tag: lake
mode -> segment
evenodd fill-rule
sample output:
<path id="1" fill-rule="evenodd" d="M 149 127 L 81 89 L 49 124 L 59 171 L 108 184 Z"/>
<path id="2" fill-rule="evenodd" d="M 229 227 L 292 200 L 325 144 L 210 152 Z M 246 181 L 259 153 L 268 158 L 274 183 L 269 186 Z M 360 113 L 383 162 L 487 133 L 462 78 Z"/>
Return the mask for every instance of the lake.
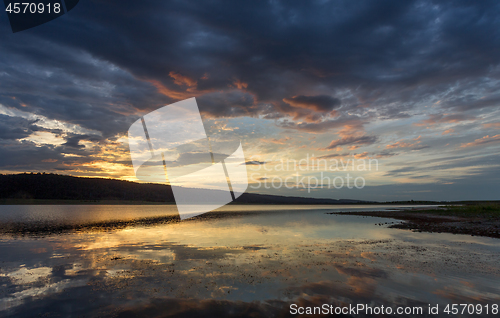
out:
<path id="1" fill-rule="evenodd" d="M 40 224 L 88 224 L 175 215 L 174 205 L 116 205 L 42 206 L 0 206 L 0 224 L 15 224 L 23 231 L 0 234 L 0 317 L 42 316 L 47 317 L 113 317 L 236 316 L 290 316 L 290 305 L 316 307 L 326 304 L 338 307 L 361 304 L 372 306 L 410 309 L 423 308 L 423 313 L 414 317 L 428 316 L 428 307 L 439 305 L 440 317 L 447 304 L 473 304 L 482 308 L 481 316 L 495 304 L 500 304 L 500 244 L 498 239 L 439 233 L 419 233 L 387 227 L 398 220 L 371 217 L 325 214 L 334 211 L 352 211 L 393 209 L 397 206 L 285 206 L 241 205 L 225 206 L 213 217 L 173 222 L 123 224 L 118 227 L 91 226 L 54 232 L 29 231 Z"/>

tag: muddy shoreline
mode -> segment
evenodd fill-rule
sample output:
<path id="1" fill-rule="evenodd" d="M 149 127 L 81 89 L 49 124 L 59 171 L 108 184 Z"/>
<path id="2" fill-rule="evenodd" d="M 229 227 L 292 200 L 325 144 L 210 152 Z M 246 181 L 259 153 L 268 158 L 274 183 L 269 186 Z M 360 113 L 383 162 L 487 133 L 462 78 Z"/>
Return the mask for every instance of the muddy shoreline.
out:
<path id="1" fill-rule="evenodd" d="M 48 221 L 46 222 L 0 222 L 0 234 L 4 234 L 16 236 L 40 236 L 61 234 L 75 231 L 82 232 L 96 231 L 103 232 L 126 228 L 134 226 L 151 226 L 155 225 L 177 223 L 181 222 L 179 215 L 164 215 L 166 216 L 149 217 L 145 217 L 126 220 L 111 220 L 98 222 L 76 223 L 61 223 Z M 196 216 L 182 221 L 183 222 L 192 222 L 231 217 L 233 218 L 264 213 L 266 211 L 236 211 L 232 212 L 211 212 Z M 283 211 L 277 211 L 272 213 L 290 213 L 285 210 Z"/>
<path id="2" fill-rule="evenodd" d="M 437 215 L 430 212 L 426 213 L 424 209 L 414 209 L 412 210 L 376 211 L 348 212 L 330 212 L 326 214 L 366 216 L 397 219 L 405 222 L 403 222 L 389 225 L 389 228 L 393 228 L 411 230 L 415 232 L 426 232 L 443 233 L 462 234 L 474 236 L 482 236 L 496 238 L 500 238 L 500 219 L 486 216 L 480 217 L 467 217 L 451 215 Z M 387 223 L 378 223 L 378 225 L 386 225 Z"/>

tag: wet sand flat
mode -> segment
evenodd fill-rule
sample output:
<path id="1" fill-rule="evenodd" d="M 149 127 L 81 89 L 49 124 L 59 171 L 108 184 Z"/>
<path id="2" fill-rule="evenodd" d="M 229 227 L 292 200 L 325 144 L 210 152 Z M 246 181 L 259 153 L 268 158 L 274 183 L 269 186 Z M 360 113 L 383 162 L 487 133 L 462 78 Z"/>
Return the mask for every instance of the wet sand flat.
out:
<path id="1" fill-rule="evenodd" d="M 392 218 L 405 221 L 389 225 L 390 228 L 404 229 L 420 232 L 450 233 L 477 236 L 483 236 L 487 237 L 500 238 L 500 217 L 489 215 L 466 216 L 450 214 L 451 215 L 444 215 L 427 212 L 433 208 L 417 208 L 419 209 L 388 211 L 369 211 L 347 212 L 331 212 L 331 214 L 346 215 L 346 214 L 373 217 Z"/>

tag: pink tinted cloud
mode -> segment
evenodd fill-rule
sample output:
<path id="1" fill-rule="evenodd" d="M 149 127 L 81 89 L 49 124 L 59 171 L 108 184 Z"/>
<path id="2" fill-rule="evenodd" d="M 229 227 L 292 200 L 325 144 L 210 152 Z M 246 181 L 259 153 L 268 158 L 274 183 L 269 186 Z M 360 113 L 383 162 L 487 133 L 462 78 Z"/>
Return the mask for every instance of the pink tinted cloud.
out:
<path id="1" fill-rule="evenodd" d="M 169 76 L 174 79 L 174 83 L 180 86 L 185 85 L 192 87 L 197 85 L 197 81 L 188 77 L 172 71 L 172 72 L 169 73 Z"/>
<path id="2" fill-rule="evenodd" d="M 482 124 L 483 128 L 487 128 L 500 129 L 500 122 L 495 122 L 497 123 L 492 123 Z"/>
<path id="3" fill-rule="evenodd" d="M 477 139 L 474 141 L 469 143 L 465 143 L 460 146 L 462 148 L 472 147 L 487 144 L 500 142 L 500 134 L 496 135 L 491 137 L 488 135 L 481 138 Z"/>
<path id="4" fill-rule="evenodd" d="M 262 142 L 267 143 L 281 144 L 282 145 L 286 144 L 287 141 L 291 139 L 290 137 L 287 137 L 279 139 L 275 138 L 267 139 L 264 138 L 260 139 Z"/>
<path id="5" fill-rule="evenodd" d="M 438 124 L 455 123 L 466 121 L 474 120 L 475 118 L 474 116 L 470 116 L 461 114 L 431 114 L 427 119 L 413 125 L 418 126 L 433 126 Z"/>
<path id="6" fill-rule="evenodd" d="M 395 143 L 386 145 L 386 149 L 408 148 L 411 148 L 416 146 L 421 143 L 421 136 L 418 136 L 418 137 L 410 141 L 401 140 L 396 142 Z"/>

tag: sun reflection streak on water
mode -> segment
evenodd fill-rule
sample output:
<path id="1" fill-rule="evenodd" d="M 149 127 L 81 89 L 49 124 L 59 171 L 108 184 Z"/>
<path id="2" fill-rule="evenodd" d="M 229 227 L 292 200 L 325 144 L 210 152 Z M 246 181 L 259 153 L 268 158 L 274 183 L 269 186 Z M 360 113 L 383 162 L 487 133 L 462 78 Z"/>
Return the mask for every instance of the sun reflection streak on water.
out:
<path id="1" fill-rule="evenodd" d="M 430 303 L 449 301 L 460 297 L 485 302 L 499 299 L 499 290 L 495 283 L 499 275 L 498 243 L 494 239 L 438 234 L 415 233 L 378 226 L 374 223 L 389 223 L 395 220 L 354 216 L 326 215 L 325 210 L 310 209 L 286 213 L 260 213 L 168 224 L 153 224 L 128 227 L 123 229 L 74 231 L 62 234 L 19 238 L 3 235 L 0 240 L 0 252 L 3 256 L 0 272 L 0 310 L 7 314 L 16 315 L 31 310 L 65 310 L 53 302 L 62 297 L 76 309 L 83 296 L 89 299 L 83 311 L 92 316 L 105 305 L 114 310 L 133 303 L 147 303 L 156 298 L 179 302 L 185 299 L 240 301 L 247 302 L 277 300 L 281 302 L 304 299 L 311 301 L 339 301 L 393 303 L 401 302 Z M 201 306 L 199 302 L 190 305 Z"/>

